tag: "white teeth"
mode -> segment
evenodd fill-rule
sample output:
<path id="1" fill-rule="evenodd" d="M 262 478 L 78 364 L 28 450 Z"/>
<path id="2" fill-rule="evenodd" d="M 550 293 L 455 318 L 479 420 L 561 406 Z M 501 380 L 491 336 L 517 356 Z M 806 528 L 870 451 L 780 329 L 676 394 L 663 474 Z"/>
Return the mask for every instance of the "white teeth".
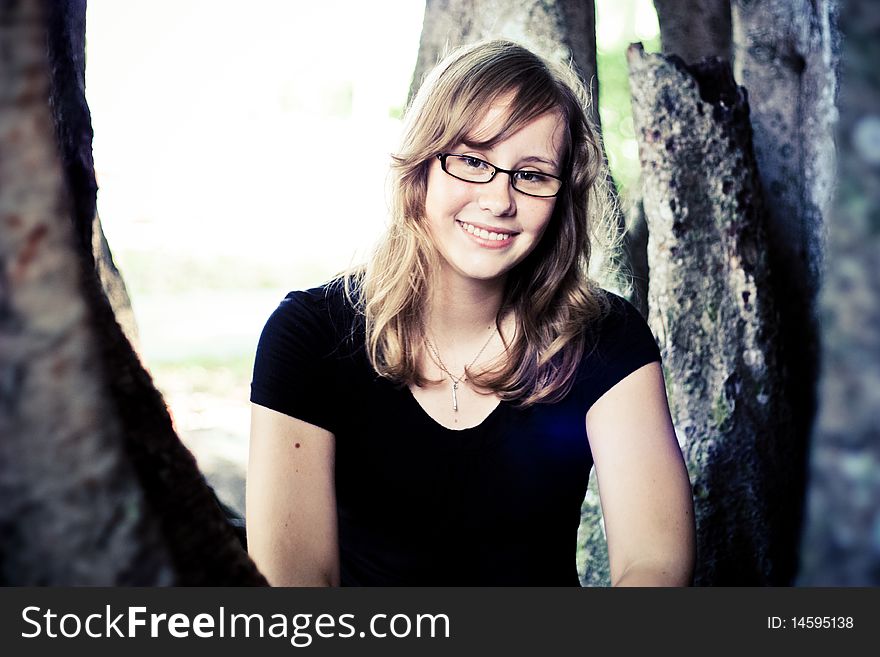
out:
<path id="1" fill-rule="evenodd" d="M 485 229 L 481 229 L 464 222 L 459 222 L 466 231 L 483 239 L 494 241 L 502 241 L 511 237 L 511 234 L 491 232 Z"/>

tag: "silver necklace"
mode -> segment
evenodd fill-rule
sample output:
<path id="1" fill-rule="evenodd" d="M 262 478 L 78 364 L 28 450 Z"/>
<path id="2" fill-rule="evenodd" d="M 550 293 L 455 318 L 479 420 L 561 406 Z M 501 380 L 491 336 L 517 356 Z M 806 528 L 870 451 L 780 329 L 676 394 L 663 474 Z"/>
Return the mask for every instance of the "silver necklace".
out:
<path id="1" fill-rule="evenodd" d="M 459 378 L 452 374 L 442 361 L 439 352 L 425 332 L 424 337 L 425 342 L 433 356 L 436 364 L 449 377 L 452 382 L 452 399 L 453 411 L 457 413 L 458 409 L 457 391 L 460 384 L 464 383 L 467 376 L 467 372 L 477 361 L 489 344 L 497 331 L 497 324 L 485 343 L 478 352 L 472 361 L 466 366 L 463 374 Z"/>

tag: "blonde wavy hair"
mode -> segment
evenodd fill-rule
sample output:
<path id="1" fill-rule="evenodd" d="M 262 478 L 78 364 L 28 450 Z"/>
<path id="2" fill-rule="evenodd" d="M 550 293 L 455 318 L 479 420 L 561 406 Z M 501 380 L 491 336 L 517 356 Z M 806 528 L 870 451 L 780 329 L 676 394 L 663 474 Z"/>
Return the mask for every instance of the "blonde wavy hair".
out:
<path id="1" fill-rule="evenodd" d="M 607 309 L 607 299 L 588 276 L 592 241 L 602 242 L 604 254 L 615 251 L 618 241 L 611 216 L 611 200 L 599 137 L 584 111 L 588 101 L 584 86 L 570 67 L 552 64 L 514 42 L 495 40 L 455 49 L 428 74 L 407 110 L 400 149 L 392 156 L 390 226 L 366 264 L 347 273 L 344 279 L 346 293 L 365 318 L 367 355 L 376 373 L 400 384 L 429 385 L 418 365 L 425 349 L 423 319 L 440 261 L 424 217 L 429 163 L 434 156 L 463 141 L 474 142 L 469 132 L 479 124 L 488 107 L 503 97 L 513 96 L 510 113 L 501 132 L 480 143 L 490 148 L 546 112 L 559 111 L 567 125 L 562 172 L 564 180 L 550 223 L 536 248 L 508 274 L 504 295 L 495 323 L 512 310 L 516 328 L 504 358 L 467 378 L 477 387 L 524 406 L 557 401 L 568 392 L 586 348 L 590 347 L 591 328 Z"/>

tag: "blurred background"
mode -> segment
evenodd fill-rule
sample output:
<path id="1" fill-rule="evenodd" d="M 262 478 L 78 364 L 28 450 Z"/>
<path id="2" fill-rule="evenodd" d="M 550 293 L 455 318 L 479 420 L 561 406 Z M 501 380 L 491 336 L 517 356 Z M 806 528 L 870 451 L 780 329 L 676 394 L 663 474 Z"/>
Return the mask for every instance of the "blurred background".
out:
<path id="1" fill-rule="evenodd" d="M 223 501 L 243 513 L 249 418 L 249 387 L 255 350 L 263 324 L 287 291 L 316 286 L 365 256 L 383 228 L 386 212 L 385 185 L 390 153 L 394 150 L 417 53 L 424 9 L 422 0 L 287 2 L 261 0 L 239 3 L 196 0 L 88 0 L 86 92 L 92 115 L 99 214 L 116 263 L 126 281 L 138 324 L 141 355 L 168 403 L 178 431 Z M 600 113 L 609 161 L 624 204 L 638 179 L 638 152 L 633 133 L 624 50 L 631 41 L 643 41 L 647 50 L 659 50 L 659 30 L 652 0 L 596 0 Z"/>

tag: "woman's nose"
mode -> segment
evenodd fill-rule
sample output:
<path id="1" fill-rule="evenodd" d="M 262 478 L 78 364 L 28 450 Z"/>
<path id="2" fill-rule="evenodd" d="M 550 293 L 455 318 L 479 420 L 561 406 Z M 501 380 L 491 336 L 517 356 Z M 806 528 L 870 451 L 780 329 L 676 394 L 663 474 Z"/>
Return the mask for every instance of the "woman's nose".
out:
<path id="1" fill-rule="evenodd" d="M 479 204 L 481 209 L 489 211 L 495 216 L 508 216 L 514 213 L 516 208 L 514 195 L 515 191 L 512 186 L 509 174 L 498 172 L 490 182 L 479 185 L 480 191 Z"/>

